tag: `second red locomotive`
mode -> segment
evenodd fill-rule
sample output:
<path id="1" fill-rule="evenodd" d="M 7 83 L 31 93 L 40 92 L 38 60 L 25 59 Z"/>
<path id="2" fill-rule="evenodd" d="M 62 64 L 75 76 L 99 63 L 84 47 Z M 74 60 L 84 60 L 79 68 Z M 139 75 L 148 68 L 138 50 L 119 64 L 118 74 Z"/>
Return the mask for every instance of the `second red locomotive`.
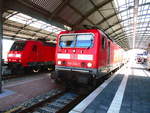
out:
<path id="1" fill-rule="evenodd" d="M 8 66 L 13 70 L 23 68 L 31 68 L 35 71 L 39 70 L 42 67 L 46 67 L 48 68 L 55 65 L 55 44 L 41 41 L 29 40 L 24 41 L 18 40 L 20 41 L 15 41 L 10 50 L 8 54 Z"/>
<path id="2" fill-rule="evenodd" d="M 122 65 L 123 55 L 123 49 L 122 49 L 105 34 L 101 31 L 97 29 L 85 29 L 87 30 L 68 31 L 64 31 L 60 33 L 57 39 L 56 54 L 56 59 L 55 74 L 52 74 L 52 78 L 56 80 L 59 80 L 76 81 L 80 83 L 90 83 L 100 78 L 116 68 Z M 72 73 L 70 75 L 69 71 L 70 72 Z"/>

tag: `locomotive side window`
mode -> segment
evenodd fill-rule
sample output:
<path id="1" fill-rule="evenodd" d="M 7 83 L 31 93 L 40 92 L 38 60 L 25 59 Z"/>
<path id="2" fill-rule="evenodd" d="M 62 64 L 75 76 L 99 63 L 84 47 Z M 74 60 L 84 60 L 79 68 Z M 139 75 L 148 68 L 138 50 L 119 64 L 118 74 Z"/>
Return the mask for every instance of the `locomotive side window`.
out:
<path id="1" fill-rule="evenodd" d="M 106 41 L 104 36 L 102 36 L 102 48 L 105 49 L 106 45 Z"/>
<path id="2" fill-rule="evenodd" d="M 110 64 L 110 42 L 108 42 L 108 49 L 107 47 L 108 58 L 107 63 Z"/>
<path id="3" fill-rule="evenodd" d="M 75 45 L 75 35 L 67 35 L 65 36 L 64 34 L 62 37 L 61 35 L 60 42 L 59 43 L 60 47 L 74 47 Z"/>
<path id="4" fill-rule="evenodd" d="M 79 34 L 81 35 L 77 35 L 76 46 L 77 47 L 90 47 L 94 44 L 92 43 L 93 41 L 93 35 L 89 34 Z"/>
<path id="5" fill-rule="evenodd" d="M 26 43 L 23 41 L 18 41 L 14 42 L 14 43 L 11 48 L 10 50 L 13 51 L 22 51 L 24 48 Z"/>

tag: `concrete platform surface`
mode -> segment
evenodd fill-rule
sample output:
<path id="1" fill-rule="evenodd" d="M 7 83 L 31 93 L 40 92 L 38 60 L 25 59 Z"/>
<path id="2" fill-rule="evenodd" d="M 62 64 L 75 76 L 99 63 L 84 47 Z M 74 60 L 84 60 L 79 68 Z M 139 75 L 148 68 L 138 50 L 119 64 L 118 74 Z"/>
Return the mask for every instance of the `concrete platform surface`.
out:
<path id="1" fill-rule="evenodd" d="M 144 65 L 139 64 L 135 64 L 131 62 L 124 66 L 112 76 L 101 85 L 95 90 L 86 98 L 79 104 L 73 108 L 70 112 L 71 113 L 150 113 L 150 73 L 144 66 Z"/>
<path id="2" fill-rule="evenodd" d="M 35 97 L 39 95 L 43 94 L 55 88 L 59 88 L 61 86 L 56 85 L 50 78 L 49 74 L 48 73 L 44 74 L 44 73 L 37 76 L 31 77 L 29 76 L 24 79 L 19 79 L 8 81 L 3 85 L 3 89 L 4 93 L 0 94 L 0 111 L 2 111 L 6 109 L 11 107 L 12 106 L 23 102 L 33 97 Z"/>

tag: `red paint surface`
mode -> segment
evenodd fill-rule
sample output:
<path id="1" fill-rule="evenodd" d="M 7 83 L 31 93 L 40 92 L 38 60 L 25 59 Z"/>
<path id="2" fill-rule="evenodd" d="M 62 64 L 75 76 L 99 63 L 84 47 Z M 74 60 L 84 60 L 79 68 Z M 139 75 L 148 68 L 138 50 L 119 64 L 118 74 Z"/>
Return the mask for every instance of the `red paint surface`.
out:
<path id="1" fill-rule="evenodd" d="M 58 36 L 57 41 L 58 43 L 60 38 L 60 35 L 64 34 L 77 33 L 90 33 L 94 34 L 94 43 L 92 47 L 87 49 L 88 48 L 63 48 L 59 47 L 59 43 L 58 44 L 57 42 L 56 54 L 56 65 L 60 65 L 58 63 L 58 61 L 63 61 L 67 62 L 65 64 L 61 64 L 61 66 L 72 67 L 76 67 L 83 68 L 80 64 L 84 62 L 86 64 L 90 62 L 91 64 L 92 62 L 92 67 L 90 68 L 99 68 L 105 66 L 122 62 L 123 49 L 118 45 L 110 40 L 105 36 L 106 43 L 106 47 L 104 50 L 102 47 L 102 34 L 104 35 L 100 30 L 94 29 L 90 29 L 92 30 L 87 30 L 69 31 L 65 31 L 61 32 Z M 77 57 L 78 54 L 91 54 L 95 57 L 94 58 L 92 61 L 86 60 L 78 60 Z M 71 54 L 71 59 L 61 59 L 57 58 L 57 54 L 59 54 L 60 53 L 67 54 Z M 108 42 L 110 42 L 110 62 L 108 65 Z M 84 68 L 87 68 L 87 64 L 86 66 Z M 75 50 L 75 52 L 72 51 Z"/>
<path id="2" fill-rule="evenodd" d="M 25 42 L 27 43 L 26 44 L 23 50 L 21 51 L 9 51 L 9 53 L 7 54 L 11 54 L 15 55 L 11 57 L 8 56 L 8 62 L 10 62 L 21 63 L 23 67 L 28 66 L 28 63 L 33 62 L 44 62 L 55 61 L 55 47 L 46 46 L 42 43 L 44 42 L 38 41 L 29 40 Z M 37 51 L 33 51 L 32 48 L 35 44 L 37 47 Z M 14 57 L 17 54 L 21 54 L 21 57 L 17 58 L 19 57 Z"/>

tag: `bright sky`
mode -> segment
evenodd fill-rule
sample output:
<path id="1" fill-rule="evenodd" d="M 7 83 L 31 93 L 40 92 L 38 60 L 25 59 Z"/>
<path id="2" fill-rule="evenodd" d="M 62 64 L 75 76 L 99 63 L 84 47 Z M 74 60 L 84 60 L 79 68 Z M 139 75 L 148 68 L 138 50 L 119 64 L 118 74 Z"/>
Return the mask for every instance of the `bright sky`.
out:
<path id="1" fill-rule="evenodd" d="M 14 41 L 12 40 L 3 39 L 3 58 L 6 62 L 7 60 L 7 55 Z"/>

